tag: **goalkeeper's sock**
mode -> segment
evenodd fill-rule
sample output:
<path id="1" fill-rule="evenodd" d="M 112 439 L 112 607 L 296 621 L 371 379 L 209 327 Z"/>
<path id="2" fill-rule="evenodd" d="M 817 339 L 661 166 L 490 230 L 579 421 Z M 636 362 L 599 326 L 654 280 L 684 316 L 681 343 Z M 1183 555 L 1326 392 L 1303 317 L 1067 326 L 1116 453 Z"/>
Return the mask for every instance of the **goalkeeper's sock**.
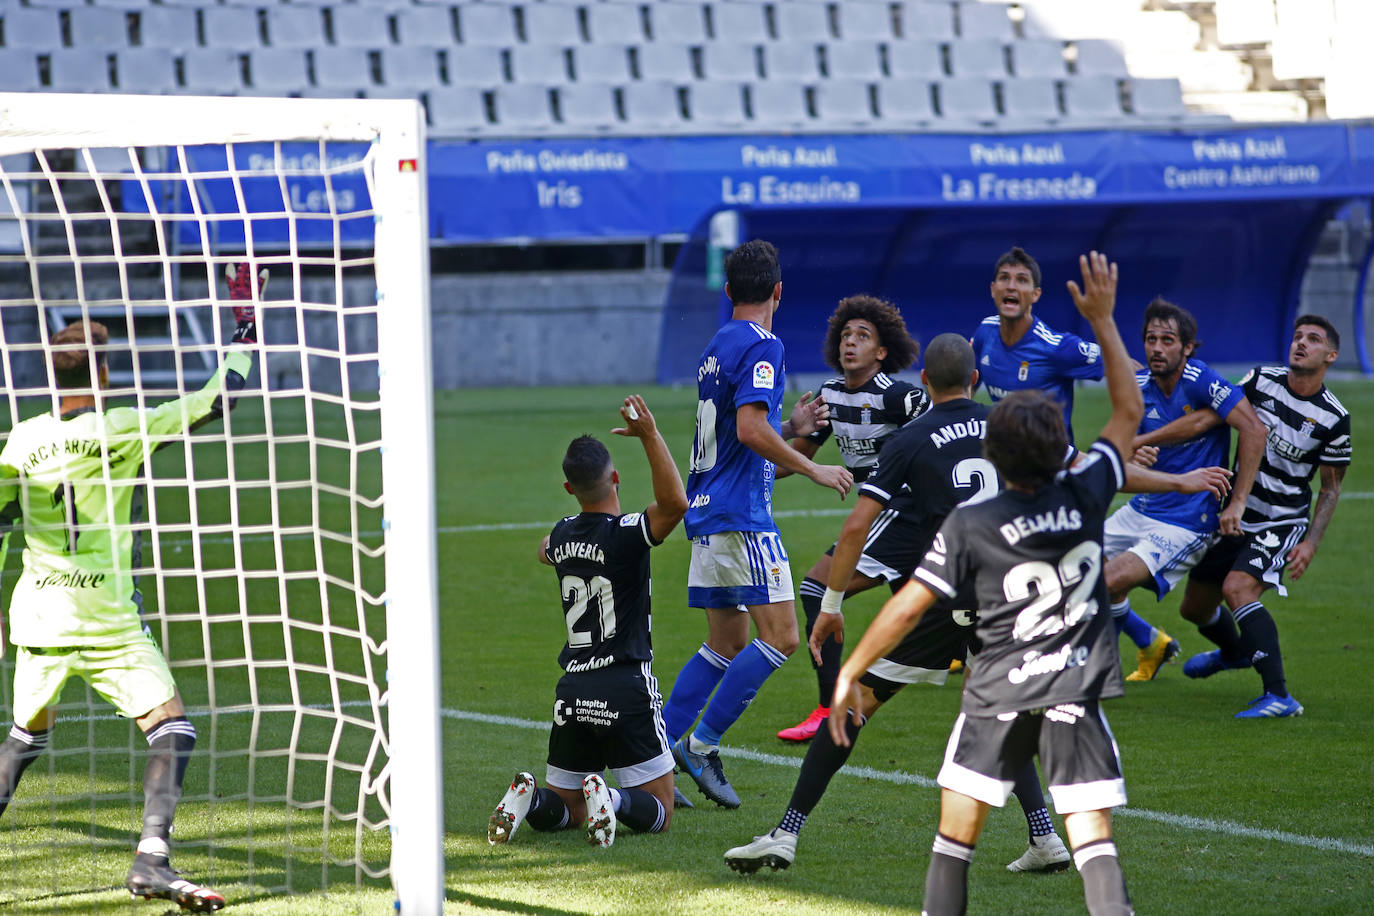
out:
<path id="1" fill-rule="evenodd" d="M 16 789 L 22 775 L 29 765 L 40 756 L 49 743 L 50 730 L 32 732 L 17 725 L 12 727 L 8 736 L 0 745 L 0 815 L 4 812 Z"/>
<path id="2" fill-rule="evenodd" d="M 525 819 L 533 829 L 545 832 L 560 830 L 568 826 L 570 819 L 570 811 L 561 796 L 551 788 L 541 787 L 536 791 Z"/>
<path id="3" fill-rule="evenodd" d="M 693 735 L 698 743 L 710 746 L 718 746 L 725 731 L 737 720 L 752 701 L 765 680 L 786 661 L 786 655 L 757 637 L 732 660 Z"/>
<path id="4" fill-rule="evenodd" d="M 1146 648 L 1150 646 L 1154 638 L 1154 627 L 1132 610 L 1129 597 L 1121 602 L 1110 607 L 1118 633 L 1124 632 L 1139 648 Z"/>
<path id="5" fill-rule="evenodd" d="M 663 830 L 667 817 L 665 808 L 656 796 L 642 789 L 608 787 L 617 820 L 639 832 L 657 833 Z"/>
<path id="6" fill-rule="evenodd" d="M 720 682 L 731 662 L 704 643 L 683 667 L 676 678 L 672 691 L 662 713 L 666 732 L 670 744 L 674 743 L 687 732 L 700 714 L 708 698 Z"/>
<path id="7" fill-rule="evenodd" d="M 145 803 L 142 832 L 138 852 L 168 856 L 168 846 L 175 810 L 182 793 L 184 775 L 196 742 L 196 731 L 193 724 L 184 717 L 173 717 L 162 721 L 144 734 L 150 748 L 144 776 Z"/>

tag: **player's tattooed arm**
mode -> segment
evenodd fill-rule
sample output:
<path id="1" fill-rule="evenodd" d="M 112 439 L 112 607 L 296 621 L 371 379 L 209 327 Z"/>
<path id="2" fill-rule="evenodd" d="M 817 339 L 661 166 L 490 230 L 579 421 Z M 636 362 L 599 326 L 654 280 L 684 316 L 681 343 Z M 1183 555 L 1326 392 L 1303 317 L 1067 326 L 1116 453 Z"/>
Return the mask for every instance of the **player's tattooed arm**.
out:
<path id="1" fill-rule="evenodd" d="M 1321 484 L 1315 503 L 1315 509 L 1306 535 L 1302 541 L 1288 552 L 1288 570 L 1293 580 L 1300 579 L 1312 561 L 1337 505 L 1346 468 L 1342 466 L 1321 465 L 1319 469 Z"/>

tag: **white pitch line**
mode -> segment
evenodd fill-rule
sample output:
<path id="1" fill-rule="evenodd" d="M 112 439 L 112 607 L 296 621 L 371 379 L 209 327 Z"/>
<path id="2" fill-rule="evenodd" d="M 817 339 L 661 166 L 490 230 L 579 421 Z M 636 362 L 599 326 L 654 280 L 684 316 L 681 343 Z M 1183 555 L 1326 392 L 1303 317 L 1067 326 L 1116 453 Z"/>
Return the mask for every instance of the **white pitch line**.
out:
<path id="1" fill-rule="evenodd" d="M 1230 836 L 1266 840 L 1329 851 L 1374 857 L 1374 844 L 1355 843 L 1335 838 L 1309 836 L 1282 831 L 1253 827 L 1232 821 L 1195 817 L 1126 806 L 1113 809 L 1114 816 L 1132 817 L 1194 831 L 1218 833 Z M 883 781 L 895 784 L 934 788 L 937 784 L 932 778 L 902 771 L 883 771 L 864 766 L 846 765 L 838 772 L 843 775 Z M 547 732 L 552 726 L 547 722 L 443 708 L 443 718 Z M 802 758 L 762 752 L 744 748 L 721 747 L 721 756 L 798 769 Z"/>

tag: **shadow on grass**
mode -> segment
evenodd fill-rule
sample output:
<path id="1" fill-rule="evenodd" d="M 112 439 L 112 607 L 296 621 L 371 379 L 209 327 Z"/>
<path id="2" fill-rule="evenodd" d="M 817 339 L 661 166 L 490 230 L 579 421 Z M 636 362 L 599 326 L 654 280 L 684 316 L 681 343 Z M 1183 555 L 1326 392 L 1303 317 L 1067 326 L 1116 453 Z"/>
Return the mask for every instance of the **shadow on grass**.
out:
<path id="1" fill-rule="evenodd" d="M 572 916 L 581 911 L 575 911 L 545 906 L 540 906 L 518 901 L 510 901 L 463 892 L 449 890 L 445 895 L 445 901 L 453 903 L 460 903 L 492 910 L 526 914 L 538 914 L 538 916 Z"/>

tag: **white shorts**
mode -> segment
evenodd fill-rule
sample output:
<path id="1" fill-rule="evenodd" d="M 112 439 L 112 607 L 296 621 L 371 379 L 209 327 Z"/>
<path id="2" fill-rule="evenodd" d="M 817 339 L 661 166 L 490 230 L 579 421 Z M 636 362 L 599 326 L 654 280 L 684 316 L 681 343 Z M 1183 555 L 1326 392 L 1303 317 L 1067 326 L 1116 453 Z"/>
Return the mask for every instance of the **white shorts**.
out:
<path id="1" fill-rule="evenodd" d="M 777 532 L 722 532 L 692 538 L 688 580 L 688 606 L 700 608 L 747 608 L 794 600 L 793 582 L 787 555 Z"/>
<path id="2" fill-rule="evenodd" d="M 1130 552 L 1142 559 L 1153 579 L 1148 585 L 1161 599 L 1200 560 L 1215 539 L 1215 534 L 1200 534 L 1182 527 L 1157 521 L 1125 505 L 1106 519 L 1104 530 L 1104 553 L 1109 558 L 1125 552 Z"/>
<path id="3" fill-rule="evenodd" d="M 121 716 L 137 719 L 171 699 L 177 690 L 167 662 L 151 637 L 145 634 L 123 645 L 98 647 L 42 648 L 17 647 L 14 683 L 14 718 L 21 726 L 31 722 L 38 713 L 58 700 L 68 678 L 79 677 L 86 681 L 96 693 L 112 704 Z"/>

